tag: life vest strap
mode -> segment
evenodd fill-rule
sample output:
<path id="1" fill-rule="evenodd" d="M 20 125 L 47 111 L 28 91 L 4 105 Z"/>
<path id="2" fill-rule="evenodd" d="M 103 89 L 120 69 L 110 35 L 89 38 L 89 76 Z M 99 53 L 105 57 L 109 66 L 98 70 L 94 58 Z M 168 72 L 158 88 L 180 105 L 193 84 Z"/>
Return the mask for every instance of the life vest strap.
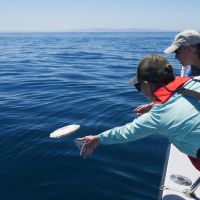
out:
<path id="1" fill-rule="evenodd" d="M 177 90 L 181 93 L 181 94 L 193 97 L 199 100 L 200 100 L 200 93 L 196 91 L 190 90 L 182 87 Z"/>

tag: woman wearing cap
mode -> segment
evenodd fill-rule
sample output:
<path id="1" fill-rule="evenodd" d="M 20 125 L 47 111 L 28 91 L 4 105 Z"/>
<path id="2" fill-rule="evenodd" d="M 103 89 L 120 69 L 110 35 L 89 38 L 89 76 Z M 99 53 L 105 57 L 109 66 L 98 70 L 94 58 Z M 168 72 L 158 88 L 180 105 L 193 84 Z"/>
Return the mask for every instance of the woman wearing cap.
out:
<path id="1" fill-rule="evenodd" d="M 169 54 L 174 52 L 175 54 L 175 58 L 179 60 L 183 67 L 190 66 L 190 69 L 187 71 L 186 76 L 199 76 L 200 74 L 200 34 L 198 31 L 194 30 L 186 30 L 181 32 L 176 35 L 173 42 L 170 47 L 164 50 L 164 53 Z M 132 111 L 136 113 L 136 114 L 141 115 L 149 111 L 152 107 L 154 103 L 153 102 L 151 103 L 138 106 L 137 108 Z M 200 169 L 200 164 L 193 157 L 189 156 L 189 157 L 191 161 L 197 169 Z M 199 157 L 200 155 L 200 149 L 199 151 Z"/>
<path id="2" fill-rule="evenodd" d="M 183 67 L 190 66 L 191 71 L 190 72 L 188 75 L 193 76 L 200 75 L 200 34 L 198 31 L 194 30 L 185 30 L 176 35 L 173 42 L 169 48 L 165 49 L 164 53 L 169 54 L 174 52 L 175 54 L 175 58 L 179 60 Z"/>
<path id="3" fill-rule="evenodd" d="M 200 117 L 200 108 L 199 99 L 189 96 L 185 96 L 180 92 L 188 89 L 200 92 L 200 77 L 195 77 L 199 81 L 195 81 L 188 77 L 174 77 L 172 65 L 164 58 L 158 55 L 149 55 L 142 59 L 138 66 L 136 75 L 132 81 L 136 88 L 143 93 L 146 98 L 150 101 L 154 101 L 154 105 L 151 111 L 137 118 L 132 122 L 125 125 L 125 126 L 113 128 L 98 135 L 92 135 L 79 138 L 84 144 L 79 154 L 85 158 L 92 153 L 93 149 L 97 147 L 98 144 L 109 144 L 124 143 L 147 137 L 145 136 L 160 134 L 166 136 L 179 150 L 188 155 L 189 155 L 195 158 L 200 145 L 200 125 L 199 121 Z"/>

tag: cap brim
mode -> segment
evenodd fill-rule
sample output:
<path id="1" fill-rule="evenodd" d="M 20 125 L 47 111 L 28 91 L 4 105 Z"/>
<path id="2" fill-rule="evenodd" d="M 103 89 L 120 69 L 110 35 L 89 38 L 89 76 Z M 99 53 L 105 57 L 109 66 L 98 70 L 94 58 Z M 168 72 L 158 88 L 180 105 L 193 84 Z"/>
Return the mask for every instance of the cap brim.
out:
<path id="1" fill-rule="evenodd" d="M 138 81 L 137 75 L 136 75 L 127 82 L 131 85 L 134 85 L 139 82 Z"/>
<path id="2" fill-rule="evenodd" d="M 169 54 L 177 50 L 179 47 L 175 45 L 174 45 L 172 46 L 171 46 L 164 50 L 165 55 L 166 54 Z"/>

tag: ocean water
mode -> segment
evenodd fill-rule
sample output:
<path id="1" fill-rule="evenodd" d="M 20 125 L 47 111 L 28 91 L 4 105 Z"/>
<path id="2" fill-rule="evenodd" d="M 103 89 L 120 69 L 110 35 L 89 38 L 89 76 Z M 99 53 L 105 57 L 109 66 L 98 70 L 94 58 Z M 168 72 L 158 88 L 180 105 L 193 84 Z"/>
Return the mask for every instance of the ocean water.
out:
<path id="1" fill-rule="evenodd" d="M 104 146 L 100 145 L 88 159 L 84 160 L 79 155 L 79 151 L 72 142 L 76 138 L 91 134 L 97 134 L 108 129 L 131 122 L 136 116 L 131 112 L 135 107 L 147 102 L 141 94 L 128 84 L 128 80 L 134 74 L 137 64 L 142 57 L 150 53 L 157 53 L 163 55 L 163 51 L 170 43 L 176 33 L 163 33 L 6 33 L 0 34 L 0 154 L 0 200 L 78 200 L 82 199 L 93 200 L 154 200 L 158 198 L 160 184 L 168 141 L 160 136 L 151 136 L 144 139 L 125 144 Z M 81 124 L 81 129 L 75 133 L 59 139 L 50 139 L 48 135 L 56 129 L 74 123 Z M 175 66 L 176 72 L 179 73 L 180 66 L 171 54 L 168 58 Z"/>

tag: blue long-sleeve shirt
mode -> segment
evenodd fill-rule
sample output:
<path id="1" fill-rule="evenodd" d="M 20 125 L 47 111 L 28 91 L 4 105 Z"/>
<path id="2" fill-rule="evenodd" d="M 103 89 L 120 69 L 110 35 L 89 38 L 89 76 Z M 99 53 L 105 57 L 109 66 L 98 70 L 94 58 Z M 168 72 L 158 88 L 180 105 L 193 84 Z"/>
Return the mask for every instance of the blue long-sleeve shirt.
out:
<path id="1" fill-rule="evenodd" d="M 144 114 L 136 119 L 132 122 L 120 127 L 117 127 L 99 134 L 98 137 L 101 144 L 109 144 L 124 143 L 132 141 L 146 137 L 146 136 L 160 134 L 165 136 L 181 151 L 186 154 L 191 156 L 196 157 L 196 153 L 200 146 L 200 103 L 198 99 L 180 94 L 181 93 L 176 92 L 163 104 L 159 104 L 154 106 L 149 113 Z M 183 86 L 188 89 L 193 90 L 200 92 L 200 83 L 189 79 Z M 200 80 L 200 76 L 194 78 Z"/>

